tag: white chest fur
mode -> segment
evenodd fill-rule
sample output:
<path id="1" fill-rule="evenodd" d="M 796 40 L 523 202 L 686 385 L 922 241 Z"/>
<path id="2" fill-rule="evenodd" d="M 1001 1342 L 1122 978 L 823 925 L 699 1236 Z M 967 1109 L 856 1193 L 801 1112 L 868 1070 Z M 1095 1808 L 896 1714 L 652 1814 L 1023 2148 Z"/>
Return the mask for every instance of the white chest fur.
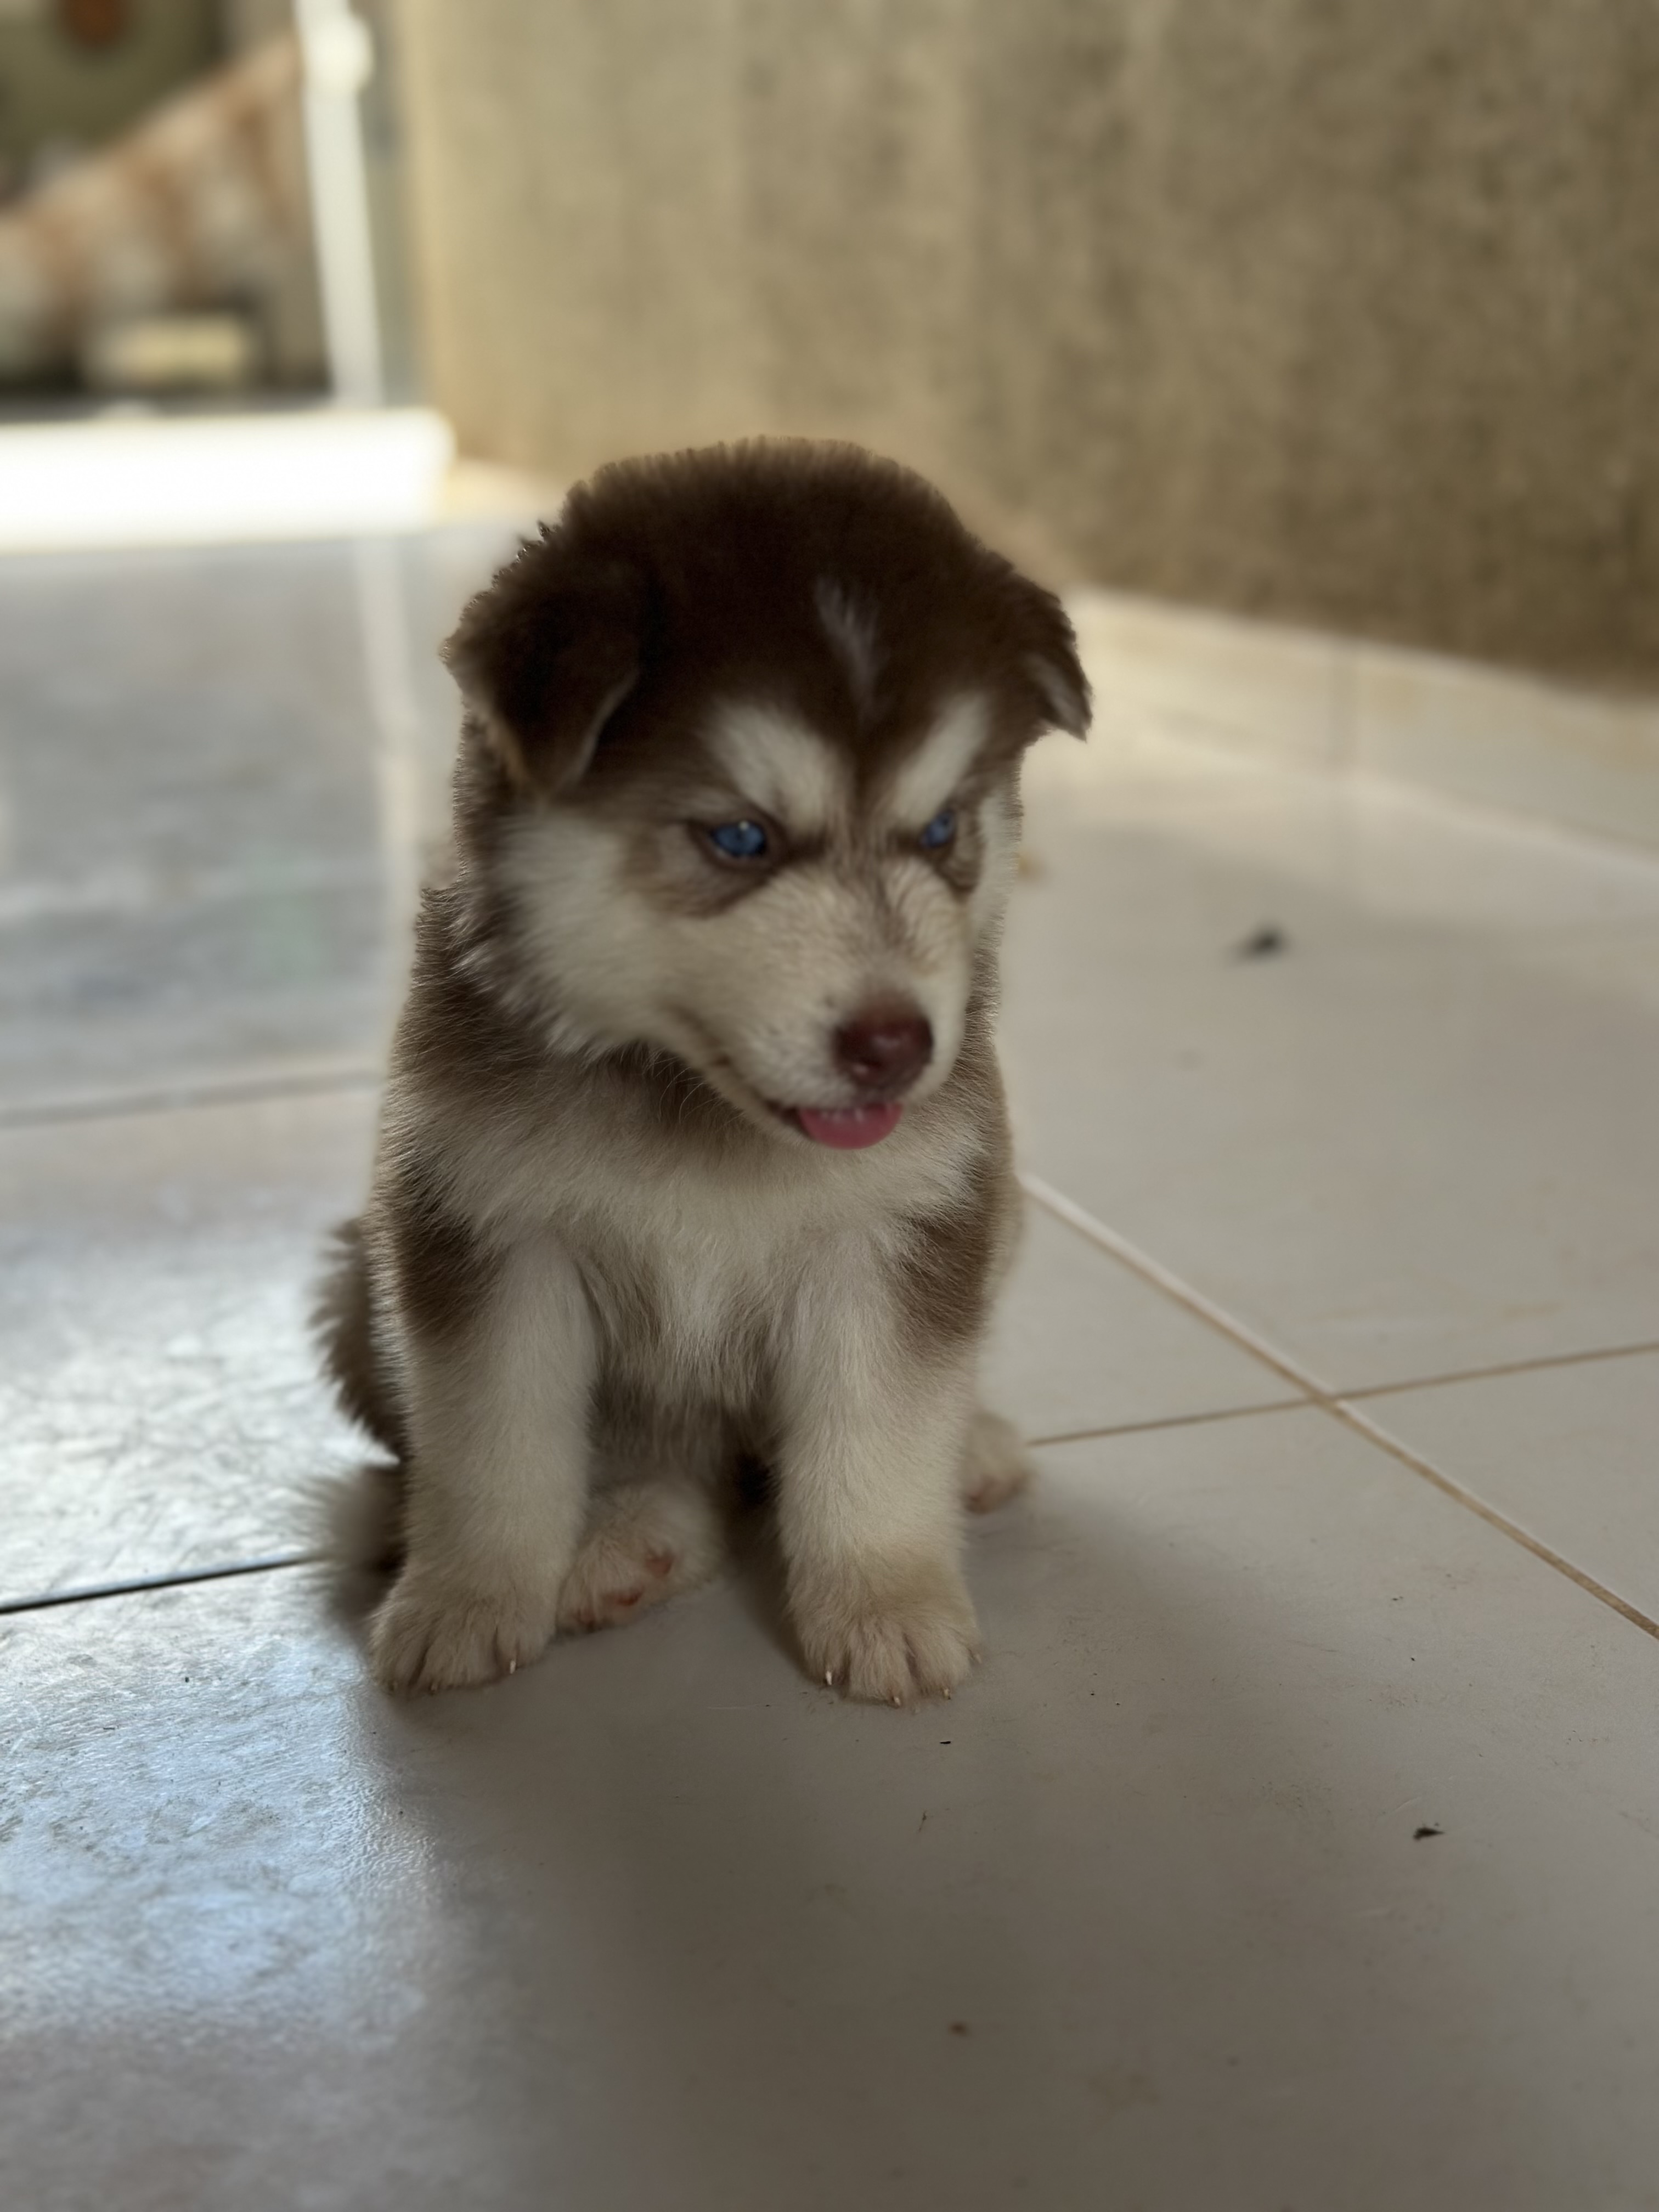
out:
<path id="1" fill-rule="evenodd" d="M 764 1357 L 804 1323 L 802 1315 L 823 1294 L 880 1303 L 888 1272 L 883 1264 L 917 1212 L 961 1201 L 969 1146 L 966 1135 L 934 1120 L 927 1128 L 902 1126 L 890 1139 L 863 1153 L 829 1153 L 782 1142 L 712 1159 L 707 1152 L 604 1124 L 567 1122 L 556 1130 L 475 1132 L 458 1165 L 457 1190 L 468 1212 L 498 1240 L 551 1232 L 573 1258 L 595 1307 L 607 1367 L 653 1389 L 727 1401 L 748 1398 Z"/>

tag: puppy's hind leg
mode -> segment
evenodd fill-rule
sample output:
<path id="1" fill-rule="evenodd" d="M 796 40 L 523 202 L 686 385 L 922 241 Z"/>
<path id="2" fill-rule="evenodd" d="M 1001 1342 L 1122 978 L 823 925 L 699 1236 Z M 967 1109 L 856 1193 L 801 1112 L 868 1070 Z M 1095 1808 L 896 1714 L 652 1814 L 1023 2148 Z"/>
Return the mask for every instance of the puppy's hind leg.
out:
<path id="1" fill-rule="evenodd" d="M 985 1514 L 997 1510 L 1030 1483 L 1034 1473 L 1018 1432 L 1008 1420 L 981 1407 L 975 1410 L 969 1423 L 962 1460 L 963 1501 L 972 1513 Z"/>
<path id="2" fill-rule="evenodd" d="M 325 1272 L 318 1286 L 311 1323 L 341 1408 L 396 1457 L 403 1457 L 407 1442 L 376 1331 L 368 1252 L 363 1221 L 356 1218 L 340 1224 L 332 1233 Z"/>
<path id="3" fill-rule="evenodd" d="M 614 1412 L 602 1425 L 587 1517 L 578 1553 L 559 1597 L 558 1627 L 564 1633 L 623 1624 L 659 1602 L 709 1580 L 728 1555 L 731 1479 L 737 1451 L 718 1416 L 711 1413 L 700 1432 L 692 1423 L 618 1420 Z"/>
<path id="4" fill-rule="evenodd" d="M 726 1534 L 719 1505 L 702 1485 L 668 1476 L 654 1476 L 609 1486 L 595 1497 L 575 1560 L 560 1594 L 556 1623 L 561 1632 L 582 1632 L 625 1623 L 655 1604 L 708 1581 L 718 1571 L 726 1554 Z"/>

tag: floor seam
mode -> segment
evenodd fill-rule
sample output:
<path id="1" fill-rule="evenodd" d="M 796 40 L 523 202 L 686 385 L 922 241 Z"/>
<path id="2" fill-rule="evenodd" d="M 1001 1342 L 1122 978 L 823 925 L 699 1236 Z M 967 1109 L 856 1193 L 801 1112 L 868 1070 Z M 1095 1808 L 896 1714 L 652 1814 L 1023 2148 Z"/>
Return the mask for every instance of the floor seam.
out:
<path id="1" fill-rule="evenodd" d="M 1568 1367 L 1659 1354 L 1659 1340 L 1499 1363 L 1407 1380 L 1356 1387 L 1339 1393 L 1344 1401 L 1368 1401 L 1375 1398 Z"/>
<path id="2" fill-rule="evenodd" d="M 1354 1401 L 1558 1368 L 1659 1354 L 1659 1339 L 1597 1346 L 1346 1388 L 1322 1383 L 1289 1354 L 1282 1353 L 1220 1305 L 1208 1298 L 1036 1176 L 1022 1171 L 1018 1178 L 1029 1196 L 1065 1224 L 1200 1317 L 1249 1350 L 1255 1356 L 1296 1383 L 1304 1395 L 1321 1402 Z"/>
<path id="3" fill-rule="evenodd" d="M 1167 1416 L 1031 1437 L 1023 1439 L 1029 1449 L 1040 1449 L 1103 1438 L 1158 1432 L 1164 1430 L 1218 1423 L 1259 1415 L 1305 1410 L 1314 1402 L 1304 1395 L 1178 1415 Z"/>
<path id="4" fill-rule="evenodd" d="M 1659 1639 L 1659 1622 L 1637 1607 L 1428 1460 L 1393 1436 L 1346 1400 L 1337 1399 L 1322 1407 L 1342 1423 L 1553 1569 L 1651 1638 Z"/>
<path id="5" fill-rule="evenodd" d="M 382 1062 L 343 1063 L 337 1068 L 216 1081 L 212 1079 L 147 1091 L 77 1097 L 0 1106 L 0 1133 L 91 1121 L 120 1119 L 221 1105 L 251 1104 L 287 1097 L 323 1097 L 377 1087 L 385 1078 Z"/>
<path id="6" fill-rule="evenodd" d="M 1659 1641 L 1659 1622 L 1649 1616 L 1372 1420 L 1352 1399 L 1358 1394 L 1344 1394 L 1326 1384 L 1244 1323 L 1039 1177 L 1022 1170 L 1018 1179 L 1030 1198 L 1110 1256 L 1292 1383 L 1309 1402 L 1366 1440 L 1650 1637 Z"/>
<path id="7" fill-rule="evenodd" d="M 155 1591 L 286 1570 L 321 1563 L 325 1555 L 315 1552 L 274 1556 L 198 1569 L 187 1569 L 0 1601 L 0 1618 Z"/>
<path id="8" fill-rule="evenodd" d="M 1053 1216 L 1068 1225 L 1111 1257 L 1239 1346 L 1293 1385 L 1302 1399 L 1321 1403 L 1333 1402 L 1339 1394 L 1232 1315 L 1038 1176 L 1023 1170 L 1017 1177 L 1027 1195 Z"/>

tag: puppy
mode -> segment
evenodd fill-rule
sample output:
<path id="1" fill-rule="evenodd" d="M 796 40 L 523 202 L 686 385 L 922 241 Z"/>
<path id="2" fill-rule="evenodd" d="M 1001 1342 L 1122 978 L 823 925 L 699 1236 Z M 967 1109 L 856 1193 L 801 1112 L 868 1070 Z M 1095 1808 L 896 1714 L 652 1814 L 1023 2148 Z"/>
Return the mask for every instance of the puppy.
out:
<path id="1" fill-rule="evenodd" d="M 725 1550 L 724 1487 L 744 1457 L 769 1468 L 790 1615 L 807 1667 L 854 1697 L 898 1703 L 951 1692 L 977 1656 L 976 1622 L 960 1566 L 962 1506 L 994 1505 L 1024 1478 L 1012 1431 L 975 1405 L 975 1359 L 1017 1228 L 1008 1121 L 991 1032 L 1000 923 L 1017 859 L 1020 757 L 1045 726 L 1084 734 L 1090 696 L 1060 604 L 977 541 L 924 481 L 852 447 L 768 441 L 605 467 L 468 607 L 446 653 L 466 704 L 454 786 L 455 876 L 425 895 L 366 1210 L 343 1232 L 323 1310 L 328 1364 L 344 1407 L 401 1460 L 404 1562 L 371 1626 L 374 1668 L 394 1691 L 480 1684 L 538 1657 L 556 1631 L 618 1622 L 714 1573 Z"/>

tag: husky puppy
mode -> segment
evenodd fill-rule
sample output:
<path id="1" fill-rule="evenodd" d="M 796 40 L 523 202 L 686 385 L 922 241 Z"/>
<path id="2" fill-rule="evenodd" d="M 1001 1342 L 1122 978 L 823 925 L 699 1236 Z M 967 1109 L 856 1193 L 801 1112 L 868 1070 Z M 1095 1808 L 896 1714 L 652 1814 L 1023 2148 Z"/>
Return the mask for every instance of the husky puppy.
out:
<path id="1" fill-rule="evenodd" d="M 976 1621 L 960 1567 L 962 1508 L 994 1505 L 1024 1479 L 1012 1431 L 975 1405 L 975 1359 L 1017 1226 L 1008 1124 L 991 1031 L 1000 925 L 1017 856 L 1022 752 L 1046 726 L 1084 734 L 1090 696 L 1060 603 L 980 543 L 920 477 L 849 447 L 767 441 L 629 462 L 602 469 L 468 607 L 446 653 L 466 703 L 454 788 L 455 875 L 423 897 L 411 988 L 394 1044 L 370 1200 L 342 1238 L 323 1313 L 329 1365 L 345 1407 L 401 1459 L 404 1562 L 371 1626 L 374 1670 L 395 1691 L 480 1684 L 538 1657 L 556 1631 L 616 1623 L 714 1573 L 725 1551 L 724 1489 L 743 1457 L 769 1468 L 793 1629 L 813 1675 L 857 1697 L 896 1703 L 951 1692 L 976 1656 Z"/>

